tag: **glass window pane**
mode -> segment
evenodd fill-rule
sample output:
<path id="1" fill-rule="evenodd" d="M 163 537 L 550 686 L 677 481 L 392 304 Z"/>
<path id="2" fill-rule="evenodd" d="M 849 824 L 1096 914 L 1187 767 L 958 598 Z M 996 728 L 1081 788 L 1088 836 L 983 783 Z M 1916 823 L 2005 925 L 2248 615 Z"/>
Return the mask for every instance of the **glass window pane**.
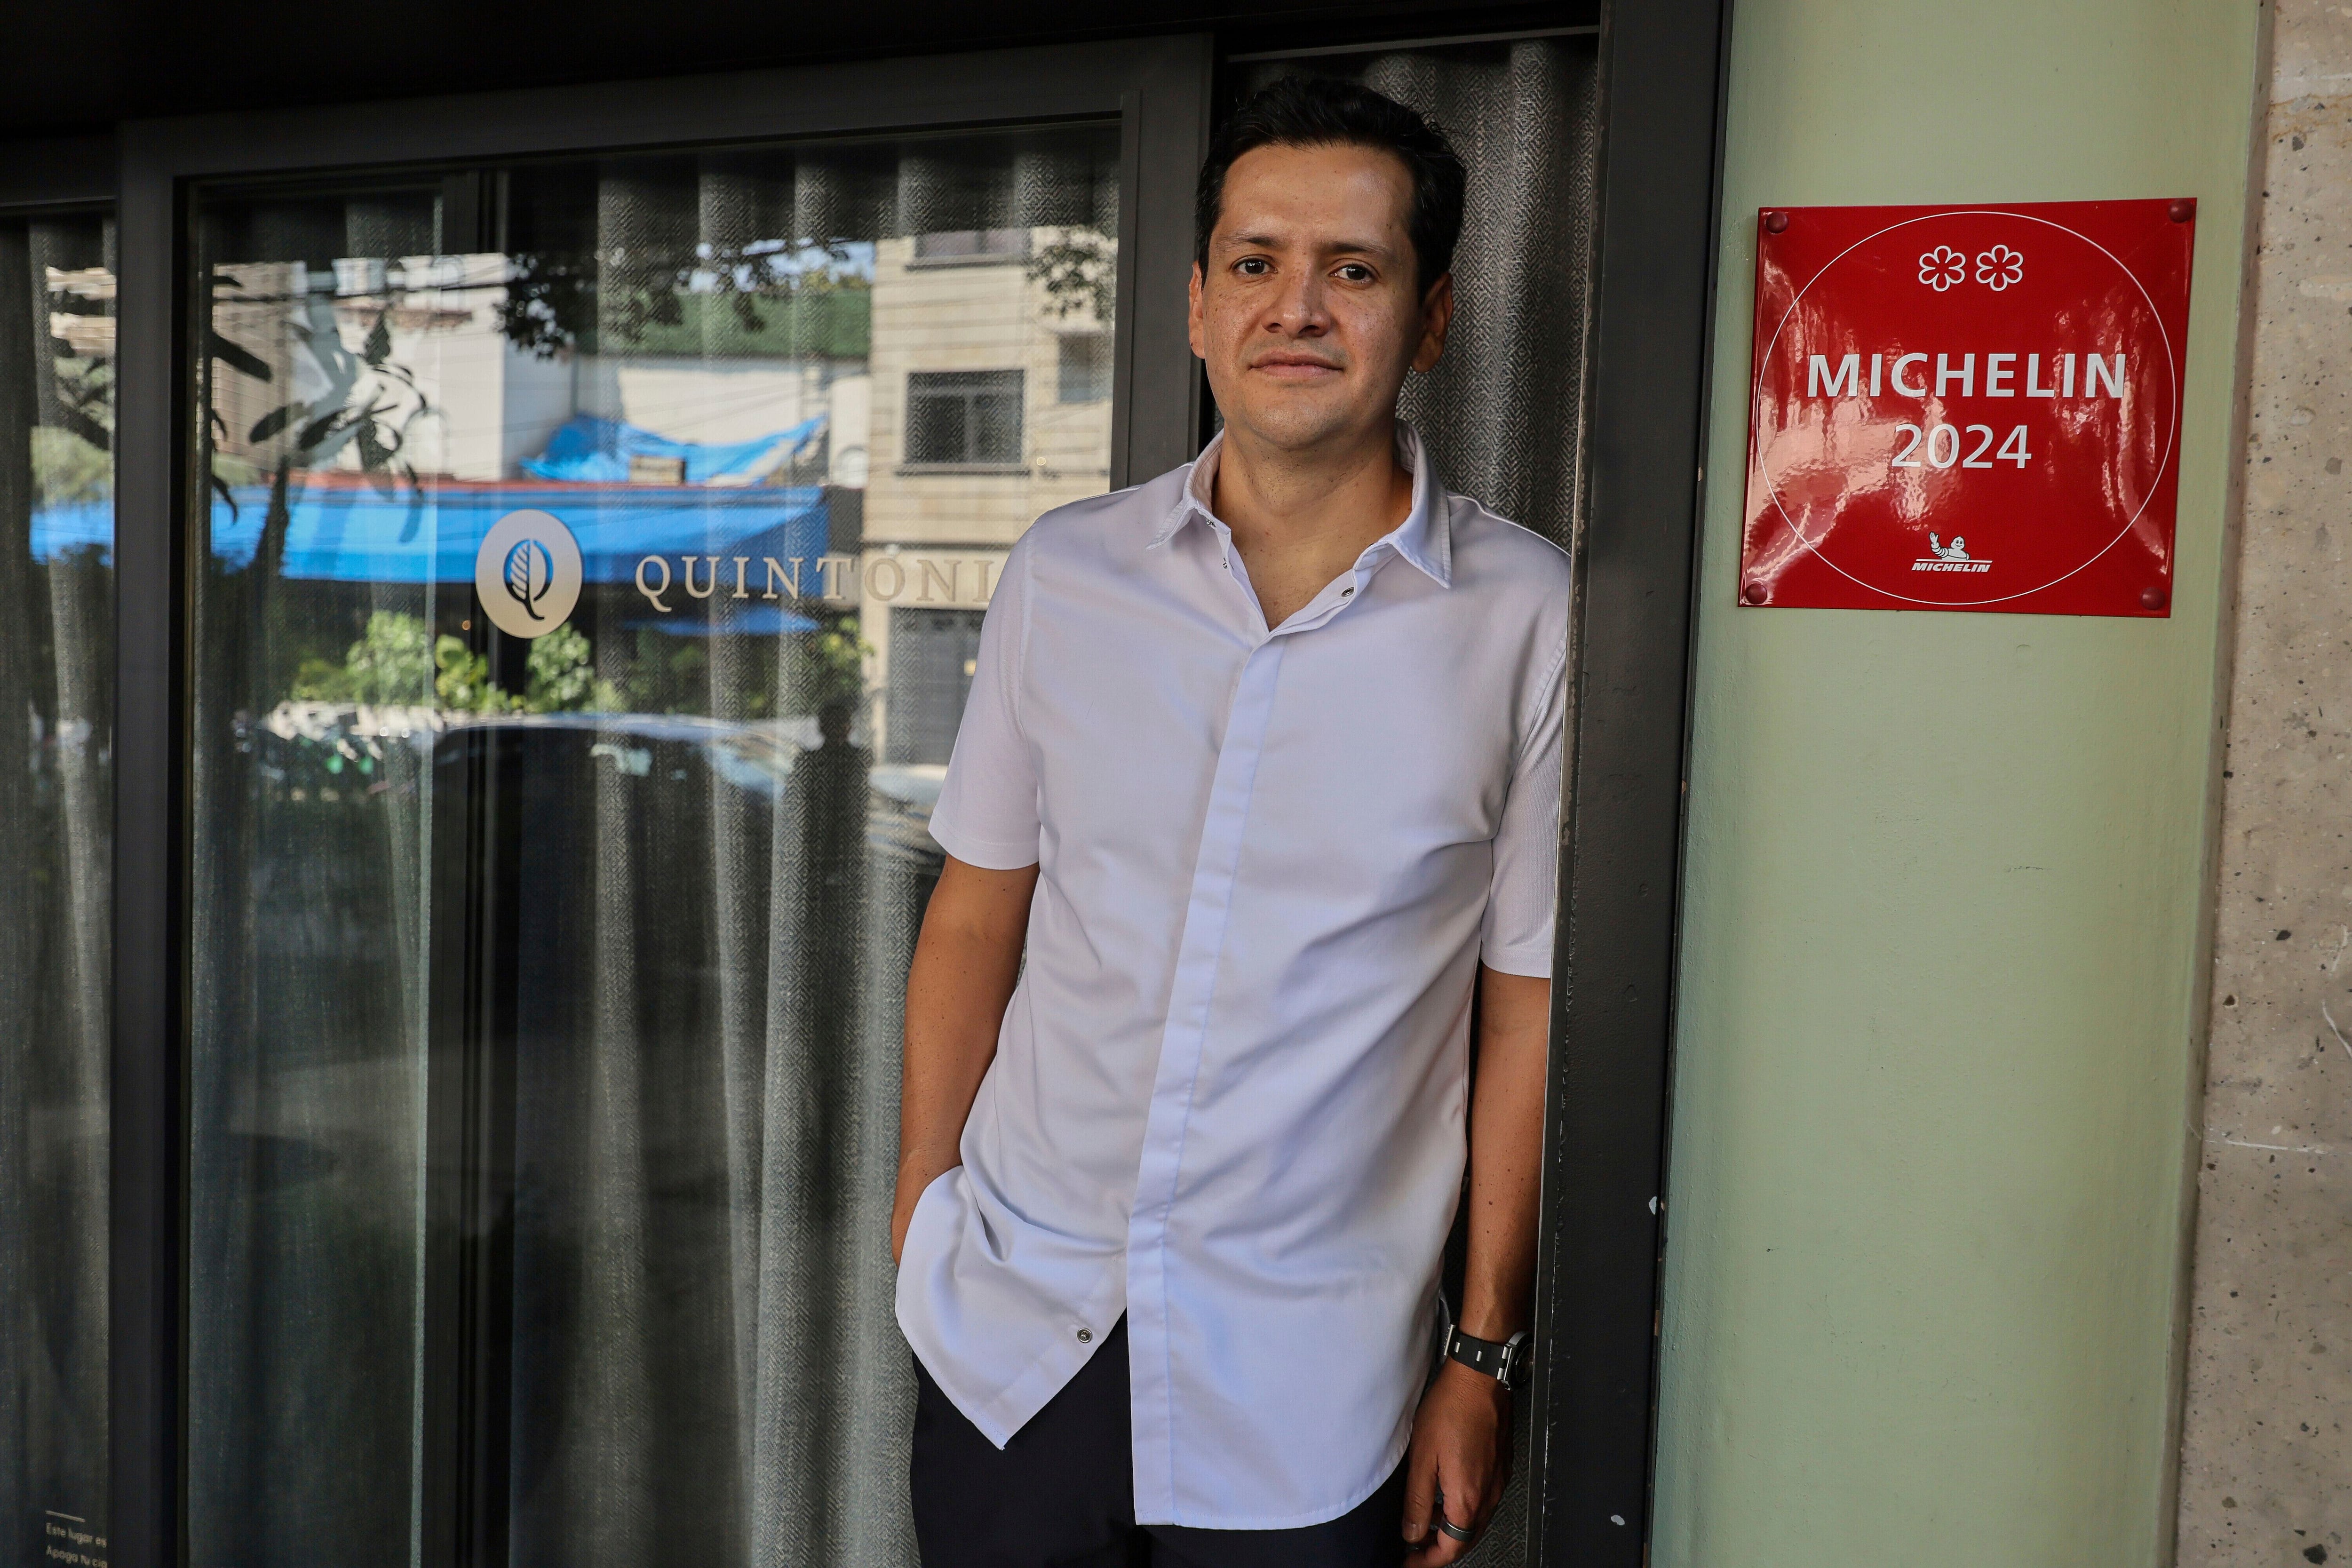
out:
<path id="1" fill-rule="evenodd" d="M 894 652 L 888 697 L 892 720 L 887 759 L 894 763 L 944 766 L 948 762 L 976 666 L 982 612 L 895 606 L 890 611 L 891 642 Z"/>
<path id="2" fill-rule="evenodd" d="M 1109 396 L 1112 368 L 1111 341 L 1105 333 L 1089 332 L 1064 334 L 1058 341 L 1058 401 L 1065 404 L 1095 402 Z"/>
<path id="3" fill-rule="evenodd" d="M 915 372 L 908 377 L 908 429 L 907 461 L 910 464 L 961 464 L 1018 465 L 1023 459 L 1021 437 L 1024 374 L 1021 369 L 980 372 Z"/>
<path id="4" fill-rule="evenodd" d="M 107 1288 L 113 593 L 112 434 L 115 275 L 110 219 L 0 217 L 0 1519 L 5 1521 L 0 1562 L 44 1563 L 61 1553 L 103 1558 L 107 1528 Z"/>
<path id="5" fill-rule="evenodd" d="M 991 374 L 973 395 L 970 458 L 979 463 L 1016 464 L 1022 459 L 1021 434 L 1023 402 L 1023 373 L 1018 370 Z"/>
<path id="6" fill-rule="evenodd" d="M 1030 231 L 1025 226 L 979 230 L 959 230 L 925 233 L 915 236 L 914 258 L 919 262 L 1002 260 L 1027 256 L 1030 248 Z"/>
<path id="7" fill-rule="evenodd" d="M 909 463 L 947 463 L 966 461 L 971 420 L 968 398 L 960 388 L 940 385 L 950 377 L 916 373 L 908 377 L 907 406 L 907 458 Z"/>
<path id="8" fill-rule="evenodd" d="M 1064 335 L 1109 331 L 1118 195 L 1115 126 L 532 163 L 386 181 L 203 190 L 194 239 L 213 329 L 197 403 L 214 484 L 195 518 L 190 1524 L 194 1563 L 914 1563 L 903 1488 L 912 1368 L 892 1316 L 887 1228 L 894 1168 L 900 984 L 941 852 L 926 832 L 1005 551 L 1039 512 L 1108 488 L 1109 403 L 1060 399 Z"/>

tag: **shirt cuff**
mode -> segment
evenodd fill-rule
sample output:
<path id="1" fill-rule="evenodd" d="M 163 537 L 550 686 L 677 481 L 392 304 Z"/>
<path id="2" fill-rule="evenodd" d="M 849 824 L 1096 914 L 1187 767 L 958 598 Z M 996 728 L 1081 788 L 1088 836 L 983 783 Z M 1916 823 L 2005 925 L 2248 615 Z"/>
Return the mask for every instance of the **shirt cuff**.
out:
<path id="1" fill-rule="evenodd" d="M 1480 962 L 1486 966 L 1500 973 L 1521 976 L 1550 979 L 1553 973 L 1554 946 L 1548 936 L 1540 944 L 1525 944 L 1516 947 L 1482 949 Z"/>
<path id="2" fill-rule="evenodd" d="M 927 826 L 933 838 L 952 857 L 980 869 L 1015 870 L 1036 864 L 1040 858 L 1038 842 L 1034 837 L 1026 841 L 991 838 L 967 833 L 940 812 L 935 810 Z"/>

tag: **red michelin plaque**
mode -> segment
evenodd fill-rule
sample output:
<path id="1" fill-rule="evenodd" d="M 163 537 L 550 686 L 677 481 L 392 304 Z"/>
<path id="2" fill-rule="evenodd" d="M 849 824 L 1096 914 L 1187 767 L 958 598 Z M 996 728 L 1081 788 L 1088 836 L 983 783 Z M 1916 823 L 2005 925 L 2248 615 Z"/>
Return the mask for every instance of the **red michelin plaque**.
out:
<path id="1" fill-rule="evenodd" d="M 2195 211 L 2192 200 L 2133 200 L 2000 206 L 1773 208 L 1759 212 L 1749 462 L 1739 599 L 1750 606 L 1948 609 L 2160 617 L 2169 613 L 2183 366 Z"/>

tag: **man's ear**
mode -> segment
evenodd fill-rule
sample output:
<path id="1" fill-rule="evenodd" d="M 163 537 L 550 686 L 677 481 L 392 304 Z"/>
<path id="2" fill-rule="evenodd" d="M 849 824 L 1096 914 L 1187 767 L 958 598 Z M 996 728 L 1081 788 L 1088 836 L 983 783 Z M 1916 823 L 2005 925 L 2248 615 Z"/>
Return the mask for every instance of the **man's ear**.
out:
<path id="1" fill-rule="evenodd" d="M 1203 271 L 1197 258 L 1192 267 L 1188 285 L 1188 335 L 1191 350 L 1196 357 L 1205 361 L 1203 306 Z"/>
<path id="2" fill-rule="evenodd" d="M 1412 362 L 1412 370 L 1424 373 L 1433 368 L 1442 359 L 1454 311 L 1454 295 L 1451 270 L 1435 279 L 1425 292 L 1421 306 L 1422 335 Z"/>

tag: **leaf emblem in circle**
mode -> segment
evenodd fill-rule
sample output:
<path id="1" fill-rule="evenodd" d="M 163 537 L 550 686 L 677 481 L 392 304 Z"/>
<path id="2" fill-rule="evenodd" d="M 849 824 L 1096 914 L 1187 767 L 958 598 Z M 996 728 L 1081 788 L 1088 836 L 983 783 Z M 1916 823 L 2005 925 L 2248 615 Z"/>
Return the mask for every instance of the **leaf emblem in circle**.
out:
<path id="1" fill-rule="evenodd" d="M 1967 276 L 1967 258 L 1963 253 L 1948 246 L 1939 246 L 1934 249 L 1922 254 L 1919 258 L 1918 280 L 1940 293 L 1965 280 Z"/>
<path id="2" fill-rule="evenodd" d="M 539 602 L 544 599 L 552 587 L 553 569 L 551 557 L 545 546 L 537 541 L 526 538 L 517 542 L 505 556 L 502 576 L 506 591 L 533 621 L 543 618 L 536 608 Z"/>

